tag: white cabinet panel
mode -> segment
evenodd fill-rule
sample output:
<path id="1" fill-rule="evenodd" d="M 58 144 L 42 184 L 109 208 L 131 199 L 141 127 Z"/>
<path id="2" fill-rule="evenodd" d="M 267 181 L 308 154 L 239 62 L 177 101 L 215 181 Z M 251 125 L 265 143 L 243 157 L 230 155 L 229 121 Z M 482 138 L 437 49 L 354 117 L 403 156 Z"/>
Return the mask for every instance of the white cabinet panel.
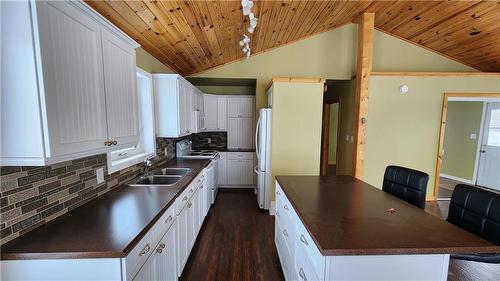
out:
<path id="1" fill-rule="evenodd" d="M 44 85 L 48 132 L 50 157 L 57 156 L 102 148 L 107 138 L 106 125 L 106 115 L 102 63 L 101 30 L 98 23 L 81 13 L 77 8 L 62 2 L 36 2 L 38 22 Z"/>
<path id="2" fill-rule="evenodd" d="M 196 221 L 195 223 L 196 217 L 196 207 L 194 204 L 194 197 L 191 199 L 186 206 L 187 210 L 187 235 L 186 235 L 188 243 L 188 248 L 187 255 L 186 259 L 187 259 L 191 250 L 193 245 L 196 238 L 196 228 L 195 230 Z"/>
<path id="3" fill-rule="evenodd" d="M 218 176 L 218 184 L 221 185 L 226 185 L 227 183 L 227 153 L 225 152 L 219 152 L 220 158 L 218 162 L 218 172 L 217 170 Z"/>
<path id="4" fill-rule="evenodd" d="M 177 239 L 176 243 L 177 247 L 177 272 L 178 276 L 180 276 L 187 260 L 189 251 L 188 246 L 188 213 L 187 208 L 184 208 L 179 214 L 177 218 L 177 236 L 176 234 Z"/>
<path id="5" fill-rule="evenodd" d="M 227 163 L 228 167 L 227 168 L 227 184 L 230 185 L 240 185 L 241 181 L 241 170 L 239 160 L 228 160 Z"/>
<path id="6" fill-rule="evenodd" d="M 254 164 L 253 160 L 241 160 L 240 164 L 241 174 L 241 185 L 253 185 L 254 183 L 254 175 L 255 175 L 253 170 L 254 166 Z"/>
<path id="7" fill-rule="evenodd" d="M 227 98 L 222 96 L 218 96 L 217 99 L 217 124 L 218 130 L 227 130 Z"/>
<path id="8" fill-rule="evenodd" d="M 155 254 L 156 263 L 157 265 L 155 269 L 155 278 L 149 280 L 173 281 L 177 281 L 176 256 L 176 251 L 175 247 L 176 243 L 176 239 L 175 234 L 176 227 L 175 223 L 167 232 L 164 236 L 160 241 L 156 249 L 155 253 L 153 253 L 151 259 Z"/>
<path id="9" fill-rule="evenodd" d="M 135 55 L 135 50 L 110 32 L 103 30 L 102 35 L 105 91 L 106 95 L 107 122 L 108 134 L 108 140 L 117 142 L 117 145 L 132 145 L 137 143 L 139 138 L 138 99 L 136 90 Z"/>
<path id="10" fill-rule="evenodd" d="M 240 110 L 240 102 L 238 98 L 230 97 L 228 98 L 227 99 L 227 114 L 229 118 L 234 117 L 240 117 L 241 113 L 240 115 L 241 108 Z"/>
<path id="11" fill-rule="evenodd" d="M 209 131 L 217 130 L 218 128 L 218 100 L 217 96 L 211 95 L 204 95 L 204 111 L 205 119 L 204 130 Z"/>
<path id="12" fill-rule="evenodd" d="M 228 148 L 238 148 L 240 138 L 239 135 L 240 127 L 239 129 L 240 123 L 239 118 L 228 118 L 228 125 L 227 140 L 227 144 Z"/>
<path id="13" fill-rule="evenodd" d="M 253 148 L 253 122 L 252 118 L 239 118 L 240 122 L 239 126 L 238 139 L 239 139 L 238 144 L 238 148 L 249 149 Z"/>
<path id="14" fill-rule="evenodd" d="M 253 115 L 254 110 L 253 107 L 254 99 L 249 97 L 239 98 L 240 106 L 240 117 L 247 117 L 251 118 Z"/>

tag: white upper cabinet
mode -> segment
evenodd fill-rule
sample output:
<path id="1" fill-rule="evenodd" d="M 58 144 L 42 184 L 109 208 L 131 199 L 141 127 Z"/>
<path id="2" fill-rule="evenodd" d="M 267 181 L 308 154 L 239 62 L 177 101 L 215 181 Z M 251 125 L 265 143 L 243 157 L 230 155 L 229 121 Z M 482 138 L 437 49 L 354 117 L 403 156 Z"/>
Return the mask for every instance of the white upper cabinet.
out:
<path id="1" fill-rule="evenodd" d="M 135 50 L 139 45 L 82 2 L 64 1 L 3 2 L 1 11 L 2 23 L 6 23 L 11 29 L 1 34 L 2 64 L 2 74 L 1 132 L 2 136 L 1 165 L 45 165 L 105 152 L 125 144 L 137 143 L 138 137 L 138 110 L 135 73 Z"/>
<path id="2" fill-rule="evenodd" d="M 252 117 L 253 115 L 253 110 L 254 98 L 252 97 L 245 97 L 240 96 L 236 97 L 232 97 L 228 98 L 227 105 L 228 118 L 229 117 Z"/>
<path id="3" fill-rule="evenodd" d="M 153 74 L 153 78 L 157 124 L 157 134 L 161 137 L 182 137 L 193 133 L 197 133 L 201 118 L 199 105 L 201 100 L 199 96 L 203 94 L 196 88 L 178 74 Z"/>
<path id="4" fill-rule="evenodd" d="M 224 96 L 218 96 L 217 99 L 217 122 L 218 130 L 222 130 L 223 131 L 227 130 L 227 98 Z"/>
<path id="5" fill-rule="evenodd" d="M 203 130 L 208 131 L 213 131 L 218 130 L 218 97 L 214 95 L 204 95 L 204 125 Z"/>
<path id="6" fill-rule="evenodd" d="M 135 50 L 129 45 L 112 33 L 104 30 L 102 33 L 103 56 L 104 60 L 104 79 L 106 98 L 106 107 L 108 131 L 108 138 L 113 141 L 116 141 L 118 145 L 127 145 L 137 143 L 139 138 L 138 109 L 138 97 L 136 91 L 136 73 L 135 69 L 136 63 Z"/>

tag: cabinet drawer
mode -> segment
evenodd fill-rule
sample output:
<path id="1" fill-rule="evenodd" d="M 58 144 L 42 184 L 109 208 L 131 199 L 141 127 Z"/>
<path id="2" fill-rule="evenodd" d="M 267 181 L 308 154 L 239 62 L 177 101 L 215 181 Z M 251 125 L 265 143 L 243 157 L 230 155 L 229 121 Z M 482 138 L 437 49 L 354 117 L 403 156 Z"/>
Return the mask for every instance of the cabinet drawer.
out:
<path id="1" fill-rule="evenodd" d="M 293 238 L 296 242 L 296 250 L 300 253 L 307 256 L 312 266 L 316 273 L 316 275 L 321 276 L 324 268 L 324 259 L 309 233 L 299 219 L 295 224 L 296 228 L 294 232 L 295 237 Z"/>
<path id="2" fill-rule="evenodd" d="M 290 274 L 290 273 L 294 271 L 294 268 L 292 263 L 290 263 L 290 256 L 285 244 L 284 238 L 282 234 L 282 230 L 277 220 L 275 223 L 275 243 L 277 250 L 280 262 L 285 279 L 286 280 L 294 280 L 289 278 Z"/>
<path id="3" fill-rule="evenodd" d="M 156 222 L 153 226 L 125 258 L 127 280 L 132 280 L 133 278 L 146 261 L 155 248 L 162 236 L 174 220 L 172 215 L 172 221 L 167 221 L 169 217 L 174 213 L 174 208 L 170 207 L 161 217 L 160 220 Z"/>
<path id="4" fill-rule="evenodd" d="M 176 218 L 175 207 L 176 204 L 174 202 L 160 218 L 157 223 L 157 224 L 161 226 L 159 228 L 159 232 L 157 233 L 158 239 L 158 240 L 164 235 L 174 222 Z"/>
<path id="5" fill-rule="evenodd" d="M 196 187 L 195 182 L 192 182 L 180 195 L 176 200 L 175 204 L 176 206 L 176 212 L 178 216 L 182 210 L 187 204 L 190 198 L 194 195 L 197 188 L 197 185 Z"/>
<path id="6" fill-rule="evenodd" d="M 296 255 L 295 266 L 295 276 L 291 279 L 296 280 L 305 281 L 316 280 L 314 281 L 324 280 L 324 274 L 318 274 L 308 256 L 303 252 L 297 249 Z"/>
<path id="7" fill-rule="evenodd" d="M 253 152 L 228 152 L 228 159 L 231 160 L 253 160 L 254 154 Z"/>

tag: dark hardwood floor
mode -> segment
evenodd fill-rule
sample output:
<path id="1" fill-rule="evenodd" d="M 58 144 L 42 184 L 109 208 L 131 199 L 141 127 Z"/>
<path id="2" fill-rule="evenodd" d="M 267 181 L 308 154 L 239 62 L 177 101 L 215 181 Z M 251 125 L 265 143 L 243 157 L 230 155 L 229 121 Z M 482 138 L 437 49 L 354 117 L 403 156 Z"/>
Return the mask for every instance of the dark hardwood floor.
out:
<path id="1" fill-rule="evenodd" d="M 223 281 L 236 281 L 240 280 L 251 281 L 261 280 L 265 281 L 284 280 L 274 242 L 274 217 L 258 209 L 256 198 L 252 190 L 244 190 L 228 191 L 220 190 L 217 200 L 206 219 L 181 277 L 180 281 L 208 281 L 212 280 Z"/>
<path id="2" fill-rule="evenodd" d="M 274 243 L 274 217 L 258 209 L 255 196 L 251 190 L 231 191 L 220 191 L 217 200 L 206 219 L 181 277 L 179 281 L 236 281 L 240 280 L 251 281 L 261 280 L 266 281 L 279 281 L 284 280 Z M 464 261 L 450 260 L 448 281 L 477 281 L 500 280 L 500 265 Z M 449 205 L 449 201 L 427 201 L 426 211 L 444 219 L 447 215 Z"/>

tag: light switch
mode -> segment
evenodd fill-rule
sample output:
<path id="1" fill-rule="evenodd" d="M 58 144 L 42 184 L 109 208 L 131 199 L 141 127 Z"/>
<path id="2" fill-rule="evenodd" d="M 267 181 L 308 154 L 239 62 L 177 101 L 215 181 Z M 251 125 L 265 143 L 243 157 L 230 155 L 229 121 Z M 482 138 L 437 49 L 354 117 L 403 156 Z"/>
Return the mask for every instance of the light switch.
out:
<path id="1" fill-rule="evenodd" d="M 350 136 L 350 141 L 352 144 L 354 139 L 353 136 Z"/>
<path id="2" fill-rule="evenodd" d="M 96 176 L 97 184 L 103 183 L 104 181 L 104 177 L 103 168 L 100 168 L 96 170 Z"/>
<path id="3" fill-rule="evenodd" d="M 207 143 L 210 144 L 211 142 L 211 138 L 207 138 Z"/>
<path id="4" fill-rule="evenodd" d="M 477 138 L 477 134 L 475 133 L 471 133 L 470 136 L 471 141 L 472 140 L 476 140 Z"/>
<path id="5" fill-rule="evenodd" d="M 346 135 L 346 141 L 349 142 L 350 138 L 350 136 L 348 135 Z"/>
<path id="6" fill-rule="evenodd" d="M 168 148 L 165 148 L 164 151 L 164 156 L 168 156 Z"/>

